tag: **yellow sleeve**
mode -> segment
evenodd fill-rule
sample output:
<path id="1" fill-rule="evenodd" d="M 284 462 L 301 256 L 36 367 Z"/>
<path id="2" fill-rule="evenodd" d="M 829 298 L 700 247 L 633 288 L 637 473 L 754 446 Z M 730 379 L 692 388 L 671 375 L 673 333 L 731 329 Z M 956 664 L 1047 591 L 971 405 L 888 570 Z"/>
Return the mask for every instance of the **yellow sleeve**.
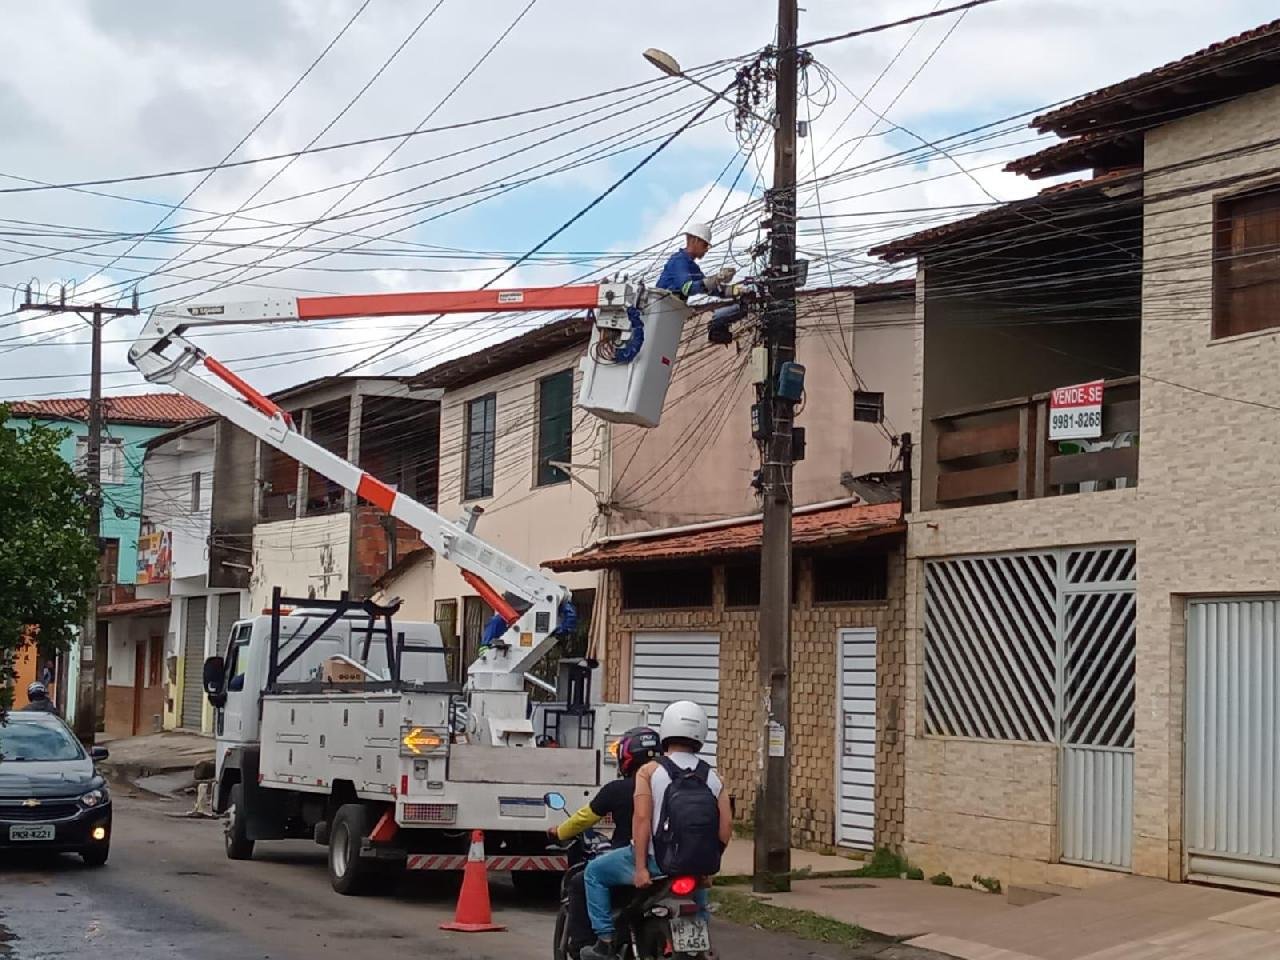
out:
<path id="1" fill-rule="evenodd" d="M 603 818 L 595 813 L 588 803 L 563 822 L 557 828 L 557 836 L 562 841 L 566 841 L 591 828 Z"/>

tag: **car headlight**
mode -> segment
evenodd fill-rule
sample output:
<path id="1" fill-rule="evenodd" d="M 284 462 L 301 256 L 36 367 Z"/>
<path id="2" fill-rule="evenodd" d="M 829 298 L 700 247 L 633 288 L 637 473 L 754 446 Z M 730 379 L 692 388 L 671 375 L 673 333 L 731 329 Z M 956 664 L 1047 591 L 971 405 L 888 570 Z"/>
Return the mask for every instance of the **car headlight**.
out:
<path id="1" fill-rule="evenodd" d="M 108 791 L 104 788 L 100 788 L 89 791 L 80 797 L 80 803 L 87 808 L 93 808 L 101 805 L 107 802 L 109 798 Z"/>

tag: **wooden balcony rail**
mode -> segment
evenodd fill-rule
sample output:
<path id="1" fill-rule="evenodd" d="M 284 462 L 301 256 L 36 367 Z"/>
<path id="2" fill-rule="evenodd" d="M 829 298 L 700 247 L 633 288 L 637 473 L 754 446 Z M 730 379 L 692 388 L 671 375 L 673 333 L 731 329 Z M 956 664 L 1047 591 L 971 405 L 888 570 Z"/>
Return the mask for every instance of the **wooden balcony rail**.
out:
<path id="1" fill-rule="evenodd" d="M 1102 437 L 1081 441 L 1049 441 L 1049 393 L 955 410 L 932 419 L 937 429 L 935 506 L 950 507 L 1136 486 L 1138 474 L 1139 377 L 1128 377 L 1107 381 L 1104 387 Z"/>

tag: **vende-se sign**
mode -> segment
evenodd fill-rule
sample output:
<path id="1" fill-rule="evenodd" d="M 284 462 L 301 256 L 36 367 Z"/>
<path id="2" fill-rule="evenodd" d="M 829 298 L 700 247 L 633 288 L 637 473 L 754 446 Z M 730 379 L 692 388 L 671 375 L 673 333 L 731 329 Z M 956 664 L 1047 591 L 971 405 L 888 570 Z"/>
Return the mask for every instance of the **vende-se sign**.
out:
<path id="1" fill-rule="evenodd" d="M 1098 380 L 1092 382 L 1057 388 L 1051 392 L 1049 411 L 1049 440 L 1099 437 L 1102 433 L 1102 408 L 1104 381 Z"/>

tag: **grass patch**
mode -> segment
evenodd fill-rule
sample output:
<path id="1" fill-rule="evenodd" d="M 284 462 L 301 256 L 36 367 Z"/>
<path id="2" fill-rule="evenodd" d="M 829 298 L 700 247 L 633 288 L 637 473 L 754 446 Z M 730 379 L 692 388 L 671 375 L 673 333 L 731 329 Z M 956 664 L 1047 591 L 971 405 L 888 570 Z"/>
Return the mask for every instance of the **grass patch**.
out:
<path id="1" fill-rule="evenodd" d="M 929 882 L 934 885 L 950 887 L 954 885 L 954 881 L 948 873 L 943 872 L 930 877 Z"/>
<path id="2" fill-rule="evenodd" d="M 922 868 L 916 867 L 910 867 L 906 872 L 906 879 L 918 881 L 924 880 L 924 872 Z"/>
<path id="3" fill-rule="evenodd" d="M 849 947 L 859 947 L 870 938 L 868 932 L 859 926 L 842 922 L 810 911 L 781 907 L 760 900 L 748 895 L 734 891 L 716 889 L 711 892 L 716 906 L 716 917 L 735 923 L 768 931 L 787 934 L 804 939 Z"/>

